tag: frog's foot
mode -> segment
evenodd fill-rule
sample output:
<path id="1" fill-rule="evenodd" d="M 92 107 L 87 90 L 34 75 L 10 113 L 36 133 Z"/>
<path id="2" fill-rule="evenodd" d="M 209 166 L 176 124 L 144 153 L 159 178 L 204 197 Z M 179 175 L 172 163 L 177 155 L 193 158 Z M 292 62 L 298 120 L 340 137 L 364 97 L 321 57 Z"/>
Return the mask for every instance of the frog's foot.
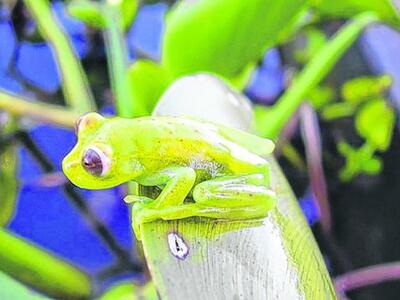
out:
<path id="1" fill-rule="evenodd" d="M 270 210 L 276 206 L 277 201 L 275 193 L 265 185 L 265 176 L 262 174 L 251 174 L 247 175 L 232 177 L 222 177 L 202 182 L 195 186 L 193 193 L 193 197 L 197 205 L 204 207 L 209 207 L 221 212 L 221 217 L 232 219 L 249 219 L 265 217 Z"/>
<path id="2" fill-rule="evenodd" d="M 123 199 L 125 203 L 129 204 L 133 204 L 137 203 L 146 204 L 153 202 L 154 200 L 148 197 L 135 195 L 128 195 Z"/>
<path id="3" fill-rule="evenodd" d="M 233 220 L 250 219 L 265 217 L 266 212 L 266 208 L 265 204 L 258 204 L 246 207 L 241 206 L 235 207 L 215 207 L 205 206 L 195 203 L 190 203 L 177 206 L 172 206 L 159 209 L 144 207 L 138 211 L 133 215 L 134 221 L 139 229 L 142 224 L 162 219 L 163 220 L 174 220 L 192 217 L 204 217 L 218 219 L 229 219 Z"/>

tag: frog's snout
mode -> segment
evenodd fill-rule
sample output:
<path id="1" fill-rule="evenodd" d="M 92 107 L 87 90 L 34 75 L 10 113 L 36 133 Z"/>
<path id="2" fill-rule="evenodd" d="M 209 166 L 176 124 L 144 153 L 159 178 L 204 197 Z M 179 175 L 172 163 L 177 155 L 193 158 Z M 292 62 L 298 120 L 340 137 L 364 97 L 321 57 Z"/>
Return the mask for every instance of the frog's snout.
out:
<path id="1" fill-rule="evenodd" d="M 64 173 L 68 178 L 69 179 L 71 179 L 71 177 L 74 173 L 74 170 L 78 170 L 77 169 L 80 163 L 80 161 L 79 161 L 70 154 L 72 153 L 70 153 L 63 159 L 62 164 L 62 169 Z"/>

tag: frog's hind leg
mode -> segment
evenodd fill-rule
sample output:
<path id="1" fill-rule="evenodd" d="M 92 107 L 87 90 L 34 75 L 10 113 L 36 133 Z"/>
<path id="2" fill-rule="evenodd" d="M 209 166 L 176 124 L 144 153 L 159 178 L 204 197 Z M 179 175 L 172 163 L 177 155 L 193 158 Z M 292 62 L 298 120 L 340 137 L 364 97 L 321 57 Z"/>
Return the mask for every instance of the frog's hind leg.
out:
<path id="1" fill-rule="evenodd" d="M 276 205 L 276 200 L 275 193 L 265 185 L 265 174 L 251 174 L 240 176 L 222 177 L 200 183 L 193 189 L 193 197 L 195 201 L 199 206 L 217 209 L 221 209 L 220 217 L 225 218 L 245 219 L 252 218 L 262 217 L 266 216 L 267 212 Z"/>
<path id="2" fill-rule="evenodd" d="M 137 216 L 139 223 L 143 223 L 150 222 L 157 219 L 172 220 L 198 216 L 203 217 L 227 219 L 249 219 L 265 217 L 270 209 L 274 207 L 276 203 L 275 194 L 264 185 L 264 178 L 263 174 L 252 174 L 254 175 L 223 177 L 203 182 L 197 185 L 193 191 L 193 196 L 195 203 L 191 203 L 174 206 L 168 206 L 156 209 L 152 208 L 143 208 Z"/>

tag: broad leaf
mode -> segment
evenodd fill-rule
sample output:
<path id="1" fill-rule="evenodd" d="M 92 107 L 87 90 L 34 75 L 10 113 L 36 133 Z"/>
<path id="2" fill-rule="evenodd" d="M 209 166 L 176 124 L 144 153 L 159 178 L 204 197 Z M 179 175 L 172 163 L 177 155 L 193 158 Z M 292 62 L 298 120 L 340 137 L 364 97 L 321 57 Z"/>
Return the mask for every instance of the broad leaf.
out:
<path id="1" fill-rule="evenodd" d="M 400 17 L 399 12 L 393 4 L 394 0 L 314 0 L 313 2 L 317 12 L 323 16 L 338 17 L 342 17 L 349 18 L 359 13 L 370 11 L 375 12 L 379 16 L 381 20 L 395 26 L 400 26 Z"/>
<path id="2" fill-rule="evenodd" d="M 357 113 L 355 123 L 356 121 L 356 128 L 360 135 L 364 137 L 368 142 L 375 146 L 378 150 L 385 151 L 389 147 L 391 140 L 393 132 L 393 128 L 395 123 L 395 114 L 392 108 L 388 106 L 382 98 L 370 101 L 362 107 L 360 111 Z"/>
<path id="3" fill-rule="evenodd" d="M 73 0 L 68 4 L 67 9 L 69 14 L 75 18 L 83 22 L 92 27 L 97 28 L 105 28 L 107 22 L 103 16 L 101 10 L 101 5 L 93 1 L 87 0 Z"/>
<path id="4" fill-rule="evenodd" d="M 141 107 L 143 107 L 147 110 L 146 113 L 149 114 L 152 112 L 160 97 L 171 81 L 167 72 L 159 65 L 149 60 L 138 60 L 132 65 L 128 71 L 128 78 L 132 91 L 133 101 L 137 103 L 142 103 Z"/>
<path id="5" fill-rule="evenodd" d="M 120 12 L 121 16 L 120 25 L 124 30 L 128 29 L 132 22 L 136 13 L 138 5 L 138 1 L 134 0 L 108 1 L 104 4 L 91 0 L 73 0 L 68 4 L 67 9 L 70 15 L 92 27 L 99 29 L 105 29 L 107 22 L 107 20 L 102 11 L 103 9 L 110 9 L 106 6 L 114 6 L 118 8 Z"/>
<path id="6" fill-rule="evenodd" d="M 368 76 L 358 77 L 350 80 L 344 83 L 341 89 L 341 93 L 343 100 L 352 104 L 357 105 L 367 100 L 381 96 L 384 91 L 389 88 L 392 82 L 391 76 L 386 75 L 376 77 Z"/>
<path id="7" fill-rule="evenodd" d="M 231 80 L 239 76 L 246 67 L 255 63 L 268 48 L 274 46 L 278 41 L 286 26 L 302 12 L 306 4 L 306 0 L 294 0 L 289 3 L 283 0 L 251 0 L 247 1 L 239 0 L 200 0 L 192 3 L 188 1 L 182 2 L 171 10 L 167 17 L 165 35 L 163 45 L 162 63 L 171 73 L 174 78 L 184 75 L 202 71 L 214 73 Z"/>

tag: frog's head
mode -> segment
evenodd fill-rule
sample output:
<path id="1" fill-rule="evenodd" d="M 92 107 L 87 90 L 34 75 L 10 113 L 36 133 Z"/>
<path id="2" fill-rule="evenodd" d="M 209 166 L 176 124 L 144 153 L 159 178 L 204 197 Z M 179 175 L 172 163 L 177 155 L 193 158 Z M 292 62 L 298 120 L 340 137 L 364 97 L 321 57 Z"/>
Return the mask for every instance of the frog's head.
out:
<path id="1" fill-rule="evenodd" d="M 119 120 L 124 120 L 116 118 L 108 119 L 96 113 L 88 113 L 80 118 L 76 124 L 76 133 L 78 138 L 78 142 L 68 155 L 64 159 L 62 163 L 63 172 L 71 182 L 80 187 L 90 189 L 99 189 L 112 187 L 133 179 L 140 175 L 142 171 L 141 164 L 128 158 L 132 157 L 132 149 L 126 143 L 126 135 L 122 133 L 125 131 L 121 126 Z"/>

